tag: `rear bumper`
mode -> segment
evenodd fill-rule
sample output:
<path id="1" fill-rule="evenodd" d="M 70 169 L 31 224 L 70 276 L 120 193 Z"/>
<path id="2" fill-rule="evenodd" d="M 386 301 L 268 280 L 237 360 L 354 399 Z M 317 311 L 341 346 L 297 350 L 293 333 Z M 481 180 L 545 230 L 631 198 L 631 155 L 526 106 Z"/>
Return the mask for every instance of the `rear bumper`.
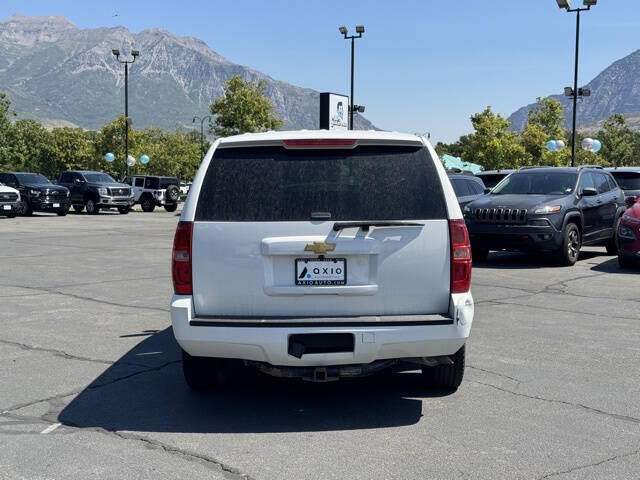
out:
<path id="1" fill-rule="evenodd" d="M 175 337 L 182 348 L 191 355 L 197 356 L 239 359 L 265 363 L 278 366 L 316 366 L 368 364 L 377 360 L 453 355 L 465 342 L 469 335 L 474 313 L 473 299 L 470 293 L 452 295 L 450 315 L 411 315 L 399 317 L 361 317 L 264 319 L 210 318 L 193 317 L 192 297 L 174 295 L 171 304 L 171 318 Z M 306 354 L 299 359 L 288 353 L 288 341 L 290 335 L 303 333 L 353 333 L 355 342 L 353 352 Z"/>
<path id="2" fill-rule="evenodd" d="M 556 250 L 562 247 L 563 237 L 562 231 L 557 230 L 548 220 L 548 224 L 539 226 L 529 225 L 487 224 L 467 223 L 470 235 L 471 245 L 492 250 L 510 249 L 527 251 L 530 250 Z"/>

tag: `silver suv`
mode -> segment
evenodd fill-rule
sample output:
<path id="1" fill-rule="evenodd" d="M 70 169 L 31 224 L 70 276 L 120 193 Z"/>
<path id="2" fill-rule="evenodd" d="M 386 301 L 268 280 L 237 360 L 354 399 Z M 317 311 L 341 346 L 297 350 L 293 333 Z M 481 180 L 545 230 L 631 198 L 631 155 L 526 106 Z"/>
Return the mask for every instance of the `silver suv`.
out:
<path id="1" fill-rule="evenodd" d="M 366 376 L 384 369 L 421 370 L 429 382 L 455 390 L 463 378 L 466 345 L 475 309 L 470 291 L 471 252 L 468 234 L 454 191 L 432 146 L 425 139 L 411 135 L 372 131 L 362 132 L 297 131 L 241 135 L 217 140 L 202 161 L 175 233 L 172 263 L 174 294 L 170 307 L 174 334 L 183 351 L 183 369 L 187 384 L 196 390 L 219 386 L 233 365 L 242 364 L 271 375 L 323 382 L 343 377 Z"/>

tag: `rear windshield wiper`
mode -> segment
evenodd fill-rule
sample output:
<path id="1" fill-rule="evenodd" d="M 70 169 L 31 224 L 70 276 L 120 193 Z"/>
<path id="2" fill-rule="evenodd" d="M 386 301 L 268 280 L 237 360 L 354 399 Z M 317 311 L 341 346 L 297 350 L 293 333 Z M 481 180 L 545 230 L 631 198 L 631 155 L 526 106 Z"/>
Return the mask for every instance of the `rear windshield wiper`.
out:
<path id="1" fill-rule="evenodd" d="M 339 231 L 348 228 L 361 227 L 364 231 L 368 231 L 371 226 L 380 227 L 405 226 L 424 226 L 424 223 L 401 221 L 353 221 L 349 222 L 338 222 L 334 223 L 333 228 L 334 231 Z"/>

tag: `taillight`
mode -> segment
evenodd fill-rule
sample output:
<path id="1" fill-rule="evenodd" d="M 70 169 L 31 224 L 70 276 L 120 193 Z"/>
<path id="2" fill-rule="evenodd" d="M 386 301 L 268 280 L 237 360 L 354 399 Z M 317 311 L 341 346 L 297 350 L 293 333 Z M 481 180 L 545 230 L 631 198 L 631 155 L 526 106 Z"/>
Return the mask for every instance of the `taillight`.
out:
<path id="1" fill-rule="evenodd" d="M 175 233 L 174 240 L 172 258 L 172 275 L 175 294 L 188 295 L 193 295 L 192 280 L 192 244 L 193 222 L 184 222 L 179 222 Z"/>
<path id="2" fill-rule="evenodd" d="M 472 268 L 471 248 L 469 235 L 465 223 L 463 219 L 449 220 L 450 239 L 451 245 L 451 293 L 463 293 L 468 292 L 470 288 Z"/>

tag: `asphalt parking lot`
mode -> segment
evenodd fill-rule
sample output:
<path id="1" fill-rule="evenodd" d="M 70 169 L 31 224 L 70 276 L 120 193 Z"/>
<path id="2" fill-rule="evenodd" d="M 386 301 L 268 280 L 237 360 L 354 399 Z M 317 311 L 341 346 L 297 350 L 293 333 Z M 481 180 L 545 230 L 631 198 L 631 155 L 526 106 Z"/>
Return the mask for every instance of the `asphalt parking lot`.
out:
<path id="1" fill-rule="evenodd" d="M 477 310 L 468 349 L 468 364 L 464 384 L 453 394 L 423 387 L 415 373 L 317 385 L 264 379 L 232 393 L 195 395 L 183 383 L 178 351 L 169 325 L 168 302 L 171 294 L 170 253 L 177 215 L 159 211 L 151 213 L 52 216 L 35 214 L 33 218 L 0 219 L 0 479 L 116 478 L 387 479 L 631 479 L 640 477 L 640 270 L 621 272 L 614 257 L 606 256 L 603 248 L 587 248 L 574 268 L 558 268 L 544 259 L 516 254 L 496 254 L 474 269 L 473 290 Z"/>

